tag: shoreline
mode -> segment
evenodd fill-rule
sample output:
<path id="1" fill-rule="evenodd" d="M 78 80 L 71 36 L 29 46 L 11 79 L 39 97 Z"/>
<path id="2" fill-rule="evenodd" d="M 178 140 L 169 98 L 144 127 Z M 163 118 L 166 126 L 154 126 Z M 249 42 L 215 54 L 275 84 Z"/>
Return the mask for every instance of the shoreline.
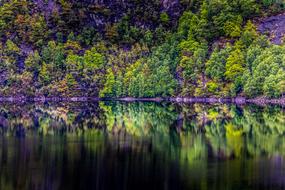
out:
<path id="1" fill-rule="evenodd" d="M 285 105 L 285 98 L 272 99 L 263 97 L 253 98 L 238 97 L 232 98 L 224 98 L 202 97 L 175 97 L 163 98 L 159 97 L 155 98 L 136 98 L 132 97 L 116 98 L 109 98 L 87 97 L 36 97 L 14 96 L 12 97 L 0 97 L 0 102 L 75 102 L 98 101 L 111 101 L 134 102 L 164 102 L 187 103 L 223 103 L 246 104 L 248 103 L 264 105 L 268 104 Z"/>

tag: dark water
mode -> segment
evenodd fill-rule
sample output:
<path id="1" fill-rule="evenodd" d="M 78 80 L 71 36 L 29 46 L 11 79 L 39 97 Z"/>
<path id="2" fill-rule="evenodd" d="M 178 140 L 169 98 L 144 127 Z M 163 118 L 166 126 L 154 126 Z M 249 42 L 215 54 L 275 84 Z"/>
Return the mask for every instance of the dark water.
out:
<path id="1" fill-rule="evenodd" d="M 285 111 L 280 107 L 270 107 L 223 105 L 204 105 L 200 104 L 182 105 L 163 103 L 127 103 L 102 102 L 98 103 L 72 103 L 43 105 L 31 104 L 1 104 L 0 109 L 0 190 L 41 190 L 106 189 L 195 189 L 208 190 L 223 189 L 227 190 L 256 189 L 264 189 L 268 190 L 285 189 Z"/>

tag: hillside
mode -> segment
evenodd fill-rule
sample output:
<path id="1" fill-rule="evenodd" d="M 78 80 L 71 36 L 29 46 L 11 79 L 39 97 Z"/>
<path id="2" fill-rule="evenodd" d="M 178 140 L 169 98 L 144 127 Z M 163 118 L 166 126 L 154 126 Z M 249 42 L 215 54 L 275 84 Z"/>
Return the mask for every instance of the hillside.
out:
<path id="1" fill-rule="evenodd" d="M 271 98 L 281 97 L 285 91 L 285 48 L 283 41 L 285 16 L 284 16 L 285 4 L 277 0 L 178 0 L 87 0 L 83 1 L 49 0 L 5 0 L 0 2 L 0 96 L 82 96 L 105 97 L 174 97 L 178 96 L 189 97 L 233 97 L 237 96 L 254 97 L 265 96 Z"/>

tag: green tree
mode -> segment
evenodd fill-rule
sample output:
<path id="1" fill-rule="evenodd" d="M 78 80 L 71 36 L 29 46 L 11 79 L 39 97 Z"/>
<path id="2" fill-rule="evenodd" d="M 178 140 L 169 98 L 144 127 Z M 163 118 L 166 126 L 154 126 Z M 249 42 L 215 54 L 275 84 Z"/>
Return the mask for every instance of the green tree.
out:
<path id="1" fill-rule="evenodd" d="M 205 72 L 209 78 L 219 81 L 225 80 L 224 79 L 224 74 L 226 71 L 226 65 L 227 59 L 229 55 L 232 48 L 229 46 L 227 46 L 227 47 L 221 50 L 220 50 L 217 48 L 215 48 L 211 55 L 209 59 L 206 63 L 206 67 Z"/>
<path id="2" fill-rule="evenodd" d="M 116 80 L 115 82 L 115 77 L 111 67 L 107 69 L 106 77 L 106 81 L 105 81 L 103 89 L 100 92 L 100 97 L 113 97 L 115 96 L 114 87 Z"/>
<path id="3" fill-rule="evenodd" d="M 65 77 L 65 79 L 69 88 L 71 89 L 75 88 L 78 84 L 77 82 L 71 73 L 68 73 Z"/>
<path id="4" fill-rule="evenodd" d="M 25 63 L 26 69 L 30 71 L 35 73 L 36 74 L 40 70 L 41 64 L 41 57 L 38 52 L 39 51 L 36 51 L 32 53 L 28 55 L 29 56 L 25 59 Z"/>
<path id="5" fill-rule="evenodd" d="M 238 49 L 232 51 L 227 59 L 226 65 L 226 69 L 225 76 L 227 80 L 233 81 L 238 77 L 242 75 L 244 70 L 245 70 L 245 63 L 244 56 L 242 51 Z"/>
<path id="6" fill-rule="evenodd" d="M 241 16 L 239 14 L 234 20 L 225 22 L 224 29 L 225 34 L 230 37 L 233 38 L 240 37 L 242 30 L 241 28 L 242 22 L 243 21 Z"/>
<path id="7" fill-rule="evenodd" d="M 102 68 L 104 61 L 104 56 L 102 54 L 98 53 L 96 48 L 94 46 L 91 50 L 87 50 L 84 55 L 83 57 L 84 67 L 88 69 L 98 69 Z"/>
<path id="8" fill-rule="evenodd" d="M 49 70 L 49 66 L 45 63 L 43 63 L 40 70 L 39 74 L 39 78 L 42 85 L 46 85 L 50 83 L 51 79 L 50 73 Z"/>

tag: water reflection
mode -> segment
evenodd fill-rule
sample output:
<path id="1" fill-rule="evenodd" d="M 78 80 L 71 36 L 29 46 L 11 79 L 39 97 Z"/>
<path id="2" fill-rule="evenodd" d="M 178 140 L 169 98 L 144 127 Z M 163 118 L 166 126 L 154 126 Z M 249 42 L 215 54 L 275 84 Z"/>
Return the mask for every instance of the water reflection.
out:
<path id="1" fill-rule="evenodd" d="M 197 104 L 187 105 L 164 103 L 120 103 L 112 102 L 84 103 L 75 103 L 49 104 L 27 104 L 23 105 L 7 104 L 0 105 L 0 189 L 10 190 L 19 189 L 39 190 L 60 189 L 285 189 L 285 170 L 284 166 L 285 146 L 284 136 L 285 130 L 285 111 L 279 107 L 260 107 L 248 105 L 240 107 L 235 105 L 207 105 Z"/>

